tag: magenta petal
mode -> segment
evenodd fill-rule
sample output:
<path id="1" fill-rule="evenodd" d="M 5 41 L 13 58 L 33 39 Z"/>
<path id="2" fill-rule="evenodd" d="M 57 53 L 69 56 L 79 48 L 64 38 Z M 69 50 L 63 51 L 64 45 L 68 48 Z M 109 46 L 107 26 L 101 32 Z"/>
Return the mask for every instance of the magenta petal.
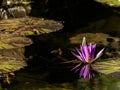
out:
<path id="1" fill-rule="evenodd" d="M 94 59 L 95 58 L 95 54 L 96 44 L 92 44 L 94 45 L 91 45 L 91 54 L 90 52 L 91 59 Z"/>
<path id="2" fill-rule="evenodd" d="M 86 61 L 85 60 L 81 52 L 78 48 L 75 48 L 78 53 L 80 56 L 82 61 Z"/>
<path id="3" fill-rule="evenodd" d="M 88 65 L 85 66 L 85 70 L 83 76 L 85 78 L 86 78 L 88 74 Z"/>
<path id="4" fill-rule="evenodd" d="M 84 62 L 84 61 L 81 57 L 81 56 L 76 54 L 73 52 L 71 52 L 72 54 L 80 60 Z"/>
<path id="5" fill-rule="evenodd" d="M 80 47 L 82 57 L 85 62 L 86 62 L 86 58 L 83 48 L 83 46 Z"/>
<path id="6" fill-rule="evenodd" d="M 82 75 L 85 79 L 87 77 L 88 71 L 88 65 L 84 65 L 86 66 L 83 66 L 80 72 L 80 78 Z"/>
<path id="7" fill-rule="evenodd" d="M 89 58 L 89 53 L 87 45 L 85 45 L 81 47 L 82 56 L 83 55 L 84 55 L 85 61 L 88 62 Z"/>
<path id="8" fill-rule="evenodd" d="M 83 56 L 85 61 L 88 62 L 89 56 L 88 45 L 87 47 L 86 39 L 87 38 L 83 37 L 82 44 L 80 48 L 81 50 L 82 56 Z"/>
<path id="9" fill-rule="evenodd" d="M 92 62 L 96 60 L 103 54 L 104 48 L 98 52 L 95 58 Z"/>
<path id="10" fill-rule="evenodd" d="M 98 58 L 103 54 L 104 48 L 101 50 L 100 50 L 96 56 L 96 60 Z"/>
<path id="11" fill-rule="evenodd" d="M 95 52 L 96 44 L 93 44 L 92 46 L 91 42 L 89 46 L 88 46 L 90 57 L 90 59 L 94 59 Z"/>
<path id="12" fill-rule="evenodd" d="M 79 74 L 81 78 L 83 75 L 85 70 L 85 66 L 83 66 Z"/>

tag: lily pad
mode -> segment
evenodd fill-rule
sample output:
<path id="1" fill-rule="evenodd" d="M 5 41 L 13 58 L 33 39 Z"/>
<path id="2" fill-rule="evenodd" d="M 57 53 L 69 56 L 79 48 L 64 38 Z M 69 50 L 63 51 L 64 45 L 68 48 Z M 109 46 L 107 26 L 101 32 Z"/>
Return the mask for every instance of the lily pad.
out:
<path id="1" fill-rule="evenodd" d="M 116 58 L 118 59 L 112 59 L 106 60 L 99 62 L 95 63 L 93 66 L 93 68 L 97 71 L 101 73 L 115 77 L 117 76 L 118 78 L 118 75 L 120 79 L 120 58 Z"/>
<path id="2" fill-rule="evenodd" d="M 0 32 L 4 34 L 12 34 L 14 36 L 23 36 L 36 35 L 36 34 L 38 35 L 46 33 L 54 32 L 59 30 L 63 28 L 63 26 L 61 22 L 52 20 L 48 20 L 43 18 L 36 18 L 30 17 L 27 17 L 23 18 L 18 18 L 5 20 L 1 20 L 0 23 Z"/>
<path id="3" fill-rule="evenodd" d="M 5 73 L 13 72 L 17 70 L 21 70 L 19 69 L 26 67 L 24 66 L 28 66 L 27 65 L 24 54 L 25 51 L 24 48 L 16 48 L 12 49 L 4 49 L 0 50 L 0 74 Z"/>
<path id="4" fill-rule="evenodd" d="M 63 28 L 63 26 L 60 22 L 52 20 L 46 20 L 42 18 L 24 17 L 26 18 L 19 18 L 3 20 L 0 21 L 0 74 L 8 73 L 13 72 L 17 70 L 19 70 L 27 65 L 25 58 L 24 53 L 25 48 L 24 47 L 32 44 L 32 40 L 27 36 L 34 35 L 39 35 L 48 33 L 57 31 Z"/>
<path id="5" fill-rule="evenodd" d="M 31 44 L 32 44 L 32 40 L 30 38 L 24 37 L 9 37 L 11 38 L 1 39 L 0 42 L 0 49 L 9 49 L 22 47 L 27 46 Z"/>
<path id="6" fill-rule="evenodd" d="M 46 20 L 42 18 L 27 17 L 23 18 L 18 18 L 3 20 L 0 21 L 0 49 L 8 49 L 22 47 L 27 46 L 33 43 L 32 42 L 29 37 L 28 39 L 26 36 L 35 35 L 39 35 L 43 34 L 57 31 L 63 28 L 63 24 L 62 26 L 61 22 L 56 21 L 52 20 Z"/>
<path id="7" fill-rule="evenodd" d="M 20 59 L 22 58 L 8 57 L 4 56 L 0 56 L 0 62 L 1 60 L 0 65 L 0 74 L 8 73 L 13 72 L 17 70 L 19 70 L 27 65 L 25 61 L 26 60 Z"/>
<path id="8" fill-rule="evenodd" d="M 94 0 L 100 3 L 105 4 L 112 7 L 120 7 L 120 0 Z"/>

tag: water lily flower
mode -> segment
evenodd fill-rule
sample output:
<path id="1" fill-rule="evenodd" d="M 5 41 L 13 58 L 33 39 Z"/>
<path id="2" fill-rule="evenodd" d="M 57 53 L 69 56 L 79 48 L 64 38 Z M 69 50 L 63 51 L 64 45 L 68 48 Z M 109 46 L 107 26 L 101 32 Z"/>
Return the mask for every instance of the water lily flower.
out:
<path id="1" fill-rule="evenodd" d="M 80 48 L 75 48 L 76 52 L 76 53 L 72 51 L 71 53 L 79 60 L 84 63 L 92 63 L 96 60 L 103 54 L 104 48 L 100 50 L 97 54 L 95 53 L 96 45 L 97 44 L 91 44 L 93 43 L 87 44 L 86 42 L 86 38 L 84 37 L 83 36 L 82 45 L 80 45 Z M 79 66 L 78 64 L 76 67 Z M 95 54 L 96 54 L 96 55 L 95 56 Z"/>

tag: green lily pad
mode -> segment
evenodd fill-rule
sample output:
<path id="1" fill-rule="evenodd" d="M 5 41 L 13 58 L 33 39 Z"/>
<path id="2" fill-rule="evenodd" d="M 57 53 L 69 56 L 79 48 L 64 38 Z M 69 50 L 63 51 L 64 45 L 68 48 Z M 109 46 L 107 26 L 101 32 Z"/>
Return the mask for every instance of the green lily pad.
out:
<path id="1" fill-rule="evenodd" d="M 24 37 L 12 37 L 8 38 L 2 39 L 0 41 L 0 49 L 9 49 L 22 47 L 27 46 L 31 44 L 32 44 L 32 42 L 30 38 Z"/>
<path id="2" fill-rule="evenodd" d="M 26 37 L 26 36 L 35 35 L 40 35 L 42 34 L 54 32 L 59 30 L 63 28 L 63 26 L 60 22 L 52 20 L 47 20 L 46 18 L 46 20 L 42 18 L 26 17 L 24 18 L 18 18 L 3 20 L 0 21 L 0 49 L 9 49 L 22 47 L 27 46 L 31 44 L 32 44 L 32 43 L 31 39 Z"/>
<path id="3" fill-rule="evenodd" d="M 8 57 L 4 56 L 0 56 L 0 74 L 8 73 L 13 72 L 17 70 L 19 70 L 24 67 L 26 66 L 26 64 L 25 60 L 22 59 L 22 58 Z"/>
<path id="4" fill-rule="evenodd" d="M 120 7 L 120 0 L 94 0 L 100 3 L 105 4 L 109 6 L 116 7 Z"/>
<path id="5" fill-rule="evenodd" d="M 97 71 L 104 74 L 114 76 L 120 77 L 120 58 L 116 58 L 118 59 L 111 59 L 100 61 L 102 62 L 98 62 L 94 64 L 93 63 L 93 68 Z"/>
<path id="6" fill-rule="evenodd" d="M 42 18 L 24 17 L 26 18 L 19 18 L 3 20 L 0 21 L 0 74 L 9 73 L 9 72 L 13 72 L 22 68 L 26 66 L 27 64 L 25 60 L 24 53 L 24 47 L 32 44 L 32 40 L 27 36 L 34 35 L 40 35 L 42 34 L 54 32 L 59 30 L 63 28 L 63 26 L 60 22 L 52 20 L 46 20 Z"/>
<path id="7" fill-rule="evenodd" d="M 0 21 L 0 32 L 3 34 L 10 34 L 14 36 L 23 36 L 36 35 L 37 32 L 37 36 L 38 35 L 46 33 L 54 32 L 59 30 L 63 28 L 63 26 L 61 22 L 53 20 L 49 20 L 41 18 L 27 17 L 23 18 L 18 18 L 3 20 Z"/>

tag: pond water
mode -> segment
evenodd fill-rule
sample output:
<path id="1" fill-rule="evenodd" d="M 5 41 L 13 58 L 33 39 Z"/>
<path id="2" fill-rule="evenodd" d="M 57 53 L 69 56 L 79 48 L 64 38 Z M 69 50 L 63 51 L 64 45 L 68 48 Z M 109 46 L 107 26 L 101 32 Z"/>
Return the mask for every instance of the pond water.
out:
<path id="1" fill-rule="evenodd" d="M 101 19 L 90 22 L 85 23 L 85 26 L 80 26 L 83 28 L 78 28 L 74 30 L 74 29 L 69 26 L 68 26 L 67 30 L 63 30 L 59 32 L 59 31 L 52 34 L 46 35 L 42 35 L 37 37 L 32 37 L 34 44 L 26 48 L 25 56 L 28 58 L 28 66 L 20 71 L 16 71 L 15 73 L 15 77 L 12 77 L 11 84 L 4 83 L 2 80 L 0 84 L 1 84 L 0 90 L 120 90 L 120 77 L 118 73 L 117 75 L 119 76 L 115 77 L 113 77 L 105 74 L 99 73 L 98 72 L 94 73 L 94 77 L 90 79 L 86 78 L 78 78 L 78 73 L 74 73 L 71 69 L 74 65 L 70 63 L 62 63 L 73 59 L 72 54 L 71 56 L 70 50 L 74 48 L 74 46 L 79 46 L 81 39 L 84 35 L 88 37 L 88 41 L 94 42 L 94 40 L 98 40 L 99 41 L 95 41 L 100 44 L 103 43 L 102 47 L 103 45 L 104 47 L 105 42 L 101 42 L 102 40 L 105 41 L 104 39 L 108 37 L 117 37 L 117 39 L 120 39 L 119 36 L 120 23 L 120 19 L 119 15 L 114 15 L 112 16 L 108 15 L 110 16 L 99 18 Z M 107 65 L 111 64 L 111 61 L 104 65 Z M 119 50 L 116 54 L 120 54 Z M 109 69 L 112 69 L 112 65 L 110 66 L 111 68 Z M 120 47 L 116 48 L 114 49 L 120 49 L 118 48 Z M 81 24 L 83 23 L 82 21 Z M 103 33 L 101 34 L 98 33 Z M 108 68 L 110 67 L 105 67 Z"/>
<path id="2" fill-rule="evenodd" d="M 69 56 L 70 50 L 66 49 L 69 51 L 64 50 L 64 48 L 61 48 L 63 53 L 63 56 L 56 54 L 57 50 L 55 49 L 59 46 L 55 45 L 56 42 L 52 43 L 48 42 L 46 44 L 46 39 L 45 41 L 41 39 L 46 38 L 41 35 L 37 41 L 35 37 L 34 45 L 27 48 L 26 47 L 27 52 L 26 53 L 26 57 L 31 55 L 31 56 L 28 61 L 28 66 L 25 68 L 19 71 L 15 72 L 15 77 L 12 78 L 12 81 L 10 85 L 6 83 L 1 82 L 1 88 L 0 90 L 120 90 L 120 79 L 118 75 L 118 77 L 114 77 L 96 72 L 95 74 L 94 72 L 94 77 L 90 79 L 86 78 L 87 79 L 82 78 L 78 78 L 78 73 L 74 73 L 74 71 L 71 71 L 71 68 L 75 65 L 72 63 L 60 63 L 66 61 L 68 60 L 66 59 L 71 59 L 71 53 L 69 58 Z M 62 46 L 66 45 L 67 44 L 62 44 Z M 60 44 L 60 42 L 57 42 L 57 44 Z M 47 37 L 48 41 L 50 40 Z M 49 38 L 51 35 L 49 36 L 48 34 Z M 53 42 L 55 38 L 54 37 Z M 54 46 L 51 45 L 55 44 L 54 45 Z M 51 54 L 52 52 L 54 54 Z M 110 63 L 112 62 L 107 62 Z M 109 68 L 108 66 L 107 68 Z M 58 34 L 57 35 L 58 37 Z M 51 50 L 51 53 L 50 52 Z"/>
<path id="3" fill-rule="evenodd" d="M 23 70 L 21 71 L 16 73 L 15 80 L 12 84 L 7 86 L 8 85 L 1 84 L 2 88 L 4 88 L 0 90 L 120 90 L 120 79 L 118 78 L 117 78 L 102 74 L 98 73 L 94 75 L 96 76 L 91 79 L 76 78 L 76 77 L 73 73 L 68 70 L 63 69 L 59 68 L 60 69 L 52 68 L 50 69 L 52 70 L 46 70 L 45 68 L 41 68 L 43 71 L 36 72 L 32 70 Z"/>
<path id="4" fill-rule="evenodd" d="M 68 48 L 70 48 L 68 41 L 69 41 L 68 38 L 63 40 L 64 37 L 70 37 L 65 34 L 66 33 L 60 32 L 57 33 L 55 33 L 52 35 L 44 36 L 44 35 L 38 38 L 39 37 L 35 37 L 34 39 L 35 45 L 28 47 L 26 54 L 28 54 L 25 56 L 31 56 L 32 59 L 28 60 L 28 66 L 22 70 L 15 72 L 15 76 L 12 81 L 10 85 L 9 85 L 5 83 L 1 82 L 1 86 L 0 90 L 120 90 L 120 78 L 118 77 L 114 77 L 107 75 L 99 73 L 96 73 L 94 77 L 91 79 L 78 78 L 78 74 L 75 73 L 71 71 L 70 72 L 72 65 L 66 64 L 61 64 L 60 62 L 64 61 L 63 59 L 59 57 L 60 56 L 56 54 L 57 50 L 55 49 L 60 47 L 63 51 L 63 57 L 67 58 L 64 60 L 70 59 L 68 52 L 70 53 L 70 51 Z M 54 53 L 55 51 L 55 54 L 52 54 L 50 52 Z M 43 38 L 47 38 L 47 40 L 45 39 Z M 67 47 L 67 51 L 65 48 Z M 51 40 L 51 42 L 48 41 Z M 54 44 L 57 43 L 57 45 Z M 79 45 L 78 43 L 77 46 Z M 72 47 L 73 48 L 74 44 Z M 29 62 L 30 60 L 30 64 Z M 65 49 L 65 52 L 64 50 Z"/>

